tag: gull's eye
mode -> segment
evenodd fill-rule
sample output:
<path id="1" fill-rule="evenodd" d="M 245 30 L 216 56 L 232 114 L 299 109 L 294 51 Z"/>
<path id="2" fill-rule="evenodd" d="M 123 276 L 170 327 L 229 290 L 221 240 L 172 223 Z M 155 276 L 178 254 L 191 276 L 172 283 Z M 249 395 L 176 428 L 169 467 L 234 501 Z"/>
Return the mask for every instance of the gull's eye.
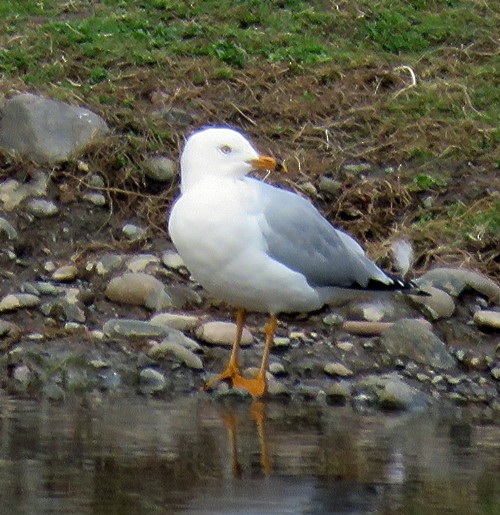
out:
<path id="1" fill-rule="evenodd" d="M 223 154 L 227 155 L 231 153 L 232 150 L 230 146 L 228 145 L 222 145 L 220 148 L 220 150 Z"/>

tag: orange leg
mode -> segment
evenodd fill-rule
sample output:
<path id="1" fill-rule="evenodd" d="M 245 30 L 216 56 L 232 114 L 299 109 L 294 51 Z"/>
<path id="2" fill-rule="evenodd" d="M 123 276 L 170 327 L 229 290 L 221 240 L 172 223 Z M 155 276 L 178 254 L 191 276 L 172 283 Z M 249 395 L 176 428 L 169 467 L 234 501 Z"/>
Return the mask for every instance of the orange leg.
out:
<path id="1" fill-rule="evenodd" d="M 217 383 L 224 380 L 232 380 L 234 385 L 235 378 L 240 377 L 239 355 L 239 351 L 242 334 L 247 314 L 244 309 L 238 309 L 236 315 L 237 329 L 235 339 L 228 364 L 225 370 L 212 379 L 206 382 L 204 386 L 204 390 L 209 390 Z"/>
<path id="2" fill-rule="evenodd" d="M 233 376 L 233 386 L 245 389 L 253 396 L 257 398 L 263 396 L 267 388 L 266 373 L 268 366 L 269 357 L 274 337 L 275 332 L 277 328 L 277 317 L 274 314 L 270 316 L 269 322 L 266 327 L 265 333 L 266 335 L 265 346 L 260 368 L 255 378 L 249 379 L 243 377 L 240 375 Z"/>

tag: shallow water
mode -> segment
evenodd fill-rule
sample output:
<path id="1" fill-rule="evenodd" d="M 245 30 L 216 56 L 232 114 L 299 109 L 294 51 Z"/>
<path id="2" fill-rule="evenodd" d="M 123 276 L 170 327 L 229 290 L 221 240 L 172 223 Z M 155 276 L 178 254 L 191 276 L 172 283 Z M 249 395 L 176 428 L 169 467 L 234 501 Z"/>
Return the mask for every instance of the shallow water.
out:
<path id="1" fill-rule="evenodd" d="M 107 514 L 150 513 L 213 514 L 309 514 L 332 513 L 352 514 L 433 513 L 500 514 L 500 427 L 494 424 L 473 422 L 462 412 L 407 414 L 359 414 L 347 408 L 255 403 L 231 408 L 204 397 L 168 401 L 138 397 L 93 399 L 84 403 L 76 400 L 58 404 L 0 397 L 0 473 L 1 513 L 96 513 Z"/>

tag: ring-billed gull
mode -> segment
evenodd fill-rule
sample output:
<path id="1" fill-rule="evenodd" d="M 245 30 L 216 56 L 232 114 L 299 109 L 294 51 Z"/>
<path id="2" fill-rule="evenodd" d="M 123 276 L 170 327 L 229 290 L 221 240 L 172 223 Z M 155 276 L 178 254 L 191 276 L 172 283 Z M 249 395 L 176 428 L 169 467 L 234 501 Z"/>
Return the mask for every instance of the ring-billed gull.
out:
<path id="1" fill-rule="evenodd" d="M 192 275 L 207 291 L 237 308 L 237 333 L 226 370 L 207 383 L 206 388 L 221 380 L 230 380 L 234 387 L 244 388 L 257 398 L 266 392 L 266 372 L 279 312 L 308 312 L 318 309 L 338 294 L 339 288 L 374 289 L 411 289 L 414 285 L 385 273 L 366 256 L 361 246 L 346 233 L 333 227 L 309 201 L 294 193 L 247 176 L 253 169 L 273 171 L 287 171 L 282 162 L 271 157 L 260 155 L 241 133 L 227 128 L 208 128 L 196 132 L 188 138 L 181 156 L 181 194 L 171 211 L 168 228 L 171 239 Z M 238 355 L 241 336 L 248 311 L 269 313 L 270 319 L 265 331 L 265 346 L 259 372 L 253 380 L 241 376 Z"/>

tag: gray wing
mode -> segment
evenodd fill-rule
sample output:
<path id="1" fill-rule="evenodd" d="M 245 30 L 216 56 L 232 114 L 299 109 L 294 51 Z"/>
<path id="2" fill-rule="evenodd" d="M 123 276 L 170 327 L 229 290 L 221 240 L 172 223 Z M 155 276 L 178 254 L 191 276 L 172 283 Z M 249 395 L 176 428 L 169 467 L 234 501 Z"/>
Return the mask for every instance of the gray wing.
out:
<path id="1" fill-rule="evenodd" d="M 263 204 L 263 233 L 268 246 L 268 255 L 295 271 L 303 274 L 310 285 L 315 287 L 328 286 L 348 287 L 358 285 L 365 288 L 371 279 L 388 285 L 393 283 L 392 279 L 367 258 L 361 246 L 347 234 L 333 227 L 309 201 L 293 193 L 256 180 L 259 193 L 259 197 Z"/>

